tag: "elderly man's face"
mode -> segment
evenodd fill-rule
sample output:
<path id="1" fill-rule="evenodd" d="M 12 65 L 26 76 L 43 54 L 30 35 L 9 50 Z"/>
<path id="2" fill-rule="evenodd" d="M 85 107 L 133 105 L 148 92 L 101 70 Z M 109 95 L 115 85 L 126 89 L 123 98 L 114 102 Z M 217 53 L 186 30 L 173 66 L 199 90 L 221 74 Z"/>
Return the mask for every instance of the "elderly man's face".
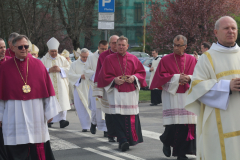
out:
<path id="1" fill-rule="evenodd" d="M 99 54 L 100 54 L 108 49 L 108 44 L 106 45 L 101 44 L 98 46 Z"/>
<path id="2" fill-rule="evenodd" d="M 28 50 L 29 46 L 28 41 L 24 38 L 20 40 L 16 42 L 16 43 L 13 48 L 13 52 L 14 51 L 17 58 L 22 59 L 26 58 L 28 54 Z"/>
<path id="3" fill-rule="evenodd" d="M 84 62 L 86 62 L 89 54 L 89 52 L 85 53 L 83 51 L 80 55 L 81 60 Z"/>
<path id="4" fill-rule="evenodd" d="M 1 40 L 0 43 L 0 58 L 3 58 L 5 56 L 6 48 L 5 42 Z"/>
<path id="5" fill-rule="evenodd" d="M 178 38 L 176 38 L 173 43 L 174 49 L 174 53 L 179 55 L 183 55 L 185 50 L 187 47 L 187 45 L 184 45 L 184 40 L 180 38 L 179 41 L 176 39 Z"/>
<path id="6" fill-rule="evenodd" d="M 111 49 L 113 52 L 117 52 L 117 41 L 119 37 L 118 36 L 114 36 L 112 37 L 111 38 L 109 44 Z"/>
<path id="7" fill-rule="evenodd" d="M 49 53 L 52 58 L 53 58 L 57 57 L 58 53 L 58 50 L 50 50 Z"/>
<path id="8" fill-rule="evenodd" d="M 117 52 L 122 55 L 125 55 L 129 46 L 129 45 L 126 40 L 118 40 L 117 45 Z"/>
<path id="9" fill-rule="evenodd" d="M 238 35 L 238 31 L 236 23 L 234 20 L 228 17 L 224 18 L 219 22 L 219 28 L 218 30 L 214 30 L 215 35 L 217 38 L 219 43 L 225 46 L 231 46 L 235 45 L 236 40 Z"/>
<path id="10" fill-rule="evenodd" d="M 38 54 L 36 53 L 31 53 L 33 57 L 34 56 L 36 58 L 38 58 Z"/>

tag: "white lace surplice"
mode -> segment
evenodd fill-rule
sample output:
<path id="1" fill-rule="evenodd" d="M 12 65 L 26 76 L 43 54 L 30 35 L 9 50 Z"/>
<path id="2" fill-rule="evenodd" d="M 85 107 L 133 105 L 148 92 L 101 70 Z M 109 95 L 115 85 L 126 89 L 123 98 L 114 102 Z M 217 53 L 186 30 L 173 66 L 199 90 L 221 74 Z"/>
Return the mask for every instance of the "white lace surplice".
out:
<path id="1" fill-rule="evenodd" d="M 34 99 L 25 101 L 21 100 L 10 100 L 6 101 L 0 100 L 0 121 L 2 121 L 3 134 L 4 140 L 4 145 L 14 145 L 32 143 L 42 143 L 47 141 L 50 139 L 48 130 L 47 121 L 57 115 L 61 110 L 60 106 L 55 96 L 50 97 L 42 99 Z"/>

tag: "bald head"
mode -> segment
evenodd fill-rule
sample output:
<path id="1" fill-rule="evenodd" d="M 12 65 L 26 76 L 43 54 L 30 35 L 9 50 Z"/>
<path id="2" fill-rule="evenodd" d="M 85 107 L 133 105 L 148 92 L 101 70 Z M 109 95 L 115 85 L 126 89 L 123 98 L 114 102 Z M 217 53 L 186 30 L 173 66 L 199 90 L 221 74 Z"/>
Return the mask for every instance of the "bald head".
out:
<path id="1" fill-rule="evenodd" d="M 110 47 L 113 52 L 117 52 L 117 44 L 116 44 L 119 37 L 120 36 L 114 35 L 112 35 L 109 39 L 109 45 Z"/>
<path id="2" fill-rule="evenodd" d="M 226 20 L 229 21 L 233 21 L 236 25 L 237 27 L 237 23 L 232 17 L 228 16 L 224 16 L 222 17 L 221 17 L 216 21 L 215 26 L 215 30 L 218 30 L 221 24 L 222 22 L 223 24 Z"/>
<path id="3" fill-rule="evenodd" d="M 229 16 L 226 16 L 222 17 L 216 21 L 214 33 L 217 38 L 219 43 L 225 46 L 230 47 L 235 45 L 236 43 L 237 38 L 238 34 L 238 29 L 236 21 L 231 17 Z"/>

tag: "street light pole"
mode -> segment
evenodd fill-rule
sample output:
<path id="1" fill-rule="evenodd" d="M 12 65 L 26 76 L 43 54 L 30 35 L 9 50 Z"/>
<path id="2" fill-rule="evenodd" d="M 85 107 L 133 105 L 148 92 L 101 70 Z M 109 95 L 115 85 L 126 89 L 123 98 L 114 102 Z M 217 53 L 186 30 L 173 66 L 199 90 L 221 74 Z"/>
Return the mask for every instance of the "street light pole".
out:
<path id="1" fill-rule="evenodd" d="M 146 40 L 146 17 L 144 19 L 144 25 L 143 38 L 143 52 L 145 52 Z M 145 0 L 144 5 L 144 16 L 146 16 L 146 4 L 146 0 Z"/>

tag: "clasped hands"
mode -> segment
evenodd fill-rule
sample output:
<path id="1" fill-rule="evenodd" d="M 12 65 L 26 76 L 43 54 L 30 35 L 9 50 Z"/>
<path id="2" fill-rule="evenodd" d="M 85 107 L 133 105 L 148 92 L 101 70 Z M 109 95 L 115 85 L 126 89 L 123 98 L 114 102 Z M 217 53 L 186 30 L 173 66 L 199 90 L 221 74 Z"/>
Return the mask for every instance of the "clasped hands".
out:
<path id="1" fill-rule="evenodd" d="M 180 85 L 184 85 L 190 82 L 190 80 L 191 80 L 189 76 L 185 74 L 180 74 L 180 76 L 179 81 Z"/>
<path id="2" fill-rule="evenodd" d="M 57 66 L 56 65 L 54 66 L 49 69 L 49 73 L 53 73 L 60 72 L 62 70 Z"/>
<path id="3" fill-rule="evenodd" d="M 230 90 L 233 91 L 240 91 L 240 78 L 235 78 L 231 80 L 230 83 Z"/>
<path id="4" fill-rule="evenodd" d="M 126 75 L 127 79 L 125 82 L 124 80 L 120 78 L 123 76 L 119 76 L 115 78 L 114 79 L 115 84 L 120 85 L 122 85 L 124 82 L 131 83 L 133 83 L 135 79 L 135 77 L 131 75 Z"/>
<path id="5" fill-rule="evenodd" d="M 122 85 L 124 82 L 131 83 L 133 83 L 135 79 L 135 77 L 131 75 L 126 75 L 127 79 L 125 82 L 122 78 L 121 80 L 121 78 L 122 76 L 115 77 L 114 79 L 114 83 L 118 85 Z M 98 96 L 98 98 L 102 98 L 102 96 Z"/>

